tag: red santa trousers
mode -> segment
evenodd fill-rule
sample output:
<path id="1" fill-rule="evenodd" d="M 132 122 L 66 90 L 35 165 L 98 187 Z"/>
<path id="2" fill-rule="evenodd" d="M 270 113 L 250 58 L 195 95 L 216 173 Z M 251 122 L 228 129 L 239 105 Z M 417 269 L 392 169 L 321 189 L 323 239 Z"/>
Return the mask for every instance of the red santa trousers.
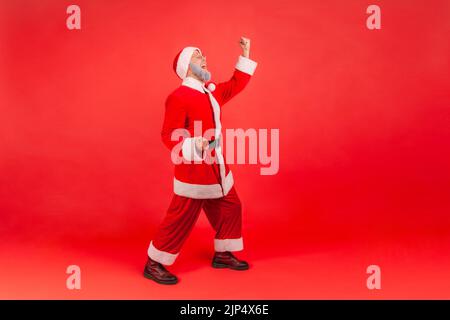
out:
<path id="1" fill-rule="evenodd" d="M 214 242 L 214 247 L 216 252 L 233 251 L 239 251 L 243 249 L 242 230 L 242 208 L 240 200 L 234 187 L 234 185 L 225 196 L 215 199 L 194 199 L 174 194 L 166 215 L 148 249 L 148 256 L 153 260 L 165 265 L 169 265 L 173 264 L 197 220 L 202 208 L 204 211 L 208 220 L 216 232 Z"/>

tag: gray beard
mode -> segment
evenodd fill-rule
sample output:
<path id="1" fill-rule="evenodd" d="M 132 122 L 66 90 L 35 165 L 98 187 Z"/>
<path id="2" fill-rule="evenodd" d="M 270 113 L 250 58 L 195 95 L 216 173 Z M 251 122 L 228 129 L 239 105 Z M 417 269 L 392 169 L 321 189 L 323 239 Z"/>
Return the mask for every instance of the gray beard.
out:
<path id="1" fill-rule="evenodd" d="M 198 65 L 196 64 L 190 63 L 190 65 L 191 69 L 194 74 L 195 75 L 203 81 L 205 82 L 210 80 L 211 78 L 211 74 L 210 72 L 203 69 Z"/>

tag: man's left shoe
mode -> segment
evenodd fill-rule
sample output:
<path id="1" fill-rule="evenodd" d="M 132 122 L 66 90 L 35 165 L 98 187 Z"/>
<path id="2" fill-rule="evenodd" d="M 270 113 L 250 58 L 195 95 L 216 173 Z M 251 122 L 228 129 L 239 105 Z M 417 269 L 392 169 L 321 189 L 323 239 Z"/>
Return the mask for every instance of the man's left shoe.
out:
<path id="1" fill-rule="evenodd" d="M 212 266 L 215 268 L 227 268 L 235 270 L 245 270 L 249 269 L 249 264 L 245 261 L 237 259 L 231 252 L 215 252 L 215 254 L 212 262 Z"/>

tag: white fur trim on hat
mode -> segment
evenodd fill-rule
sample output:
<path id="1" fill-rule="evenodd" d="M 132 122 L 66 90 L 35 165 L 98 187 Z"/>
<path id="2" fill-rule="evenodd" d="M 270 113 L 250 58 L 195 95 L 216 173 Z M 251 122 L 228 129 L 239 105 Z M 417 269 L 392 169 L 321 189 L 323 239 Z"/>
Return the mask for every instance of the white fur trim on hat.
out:
<path id="1" fill-rule="evenodd" d="M 195 50 L 197 50 L 201 53 L 201 49 L 194 47 L 185 47 L 181 52 L 178 59 L 176 68 L 176 72 L 178 76 L 182 79 L 184 79 L 187 75 L 188 70 L 189 68 L 189 64 L 192 56 Z"/>

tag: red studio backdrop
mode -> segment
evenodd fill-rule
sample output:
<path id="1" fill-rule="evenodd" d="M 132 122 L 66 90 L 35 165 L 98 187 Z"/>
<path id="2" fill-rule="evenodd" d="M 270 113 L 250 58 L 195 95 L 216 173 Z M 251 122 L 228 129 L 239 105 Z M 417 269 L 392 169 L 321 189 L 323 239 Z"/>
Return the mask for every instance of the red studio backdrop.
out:
<path id="1" fill-rule="evenodd" d="M 0 0 L 0 298 L 46 298 L 219 299 L 450 298 L 450 2 L 446 0 L 348 1 L 340 0 L 232 1 L 120 1 Z M 173 58 L 183 46 L 199 46 L 206 55 L 215 82 L 229 79 L 240 51 L 238 41 L 242 35 L 252 40 L 250 57 L 259 64 L 247 88 L 224 107 L 222 121 L 225 128 L 279 129 L 279 172 L 274 175 L 260 175 L 261 164 L 231 165 L 243 207 L 244 251 L 238 255 L 252 263 L 249 272 L 211 269 L 214 233 L 203 213 L 171 270 L 182 280 L 175 286 L 163 287 L 141 277 L 148 245 L 172 198 L 173 165 L 160 137 L 166 96 L 181 84 L 172 69 Z M 74 3 L 81 9 L 81 30 L 68 30 L 66 8 Z M 71 290 L 66 287 L 68 265 L 81 267 L 81 290 Z M 367 7 L 375 3 L 381 10 L 381 29 L 369 30 Z M 381 269 L 381 289 L 369 290 L 367 268 L 373 264 Z"/>

